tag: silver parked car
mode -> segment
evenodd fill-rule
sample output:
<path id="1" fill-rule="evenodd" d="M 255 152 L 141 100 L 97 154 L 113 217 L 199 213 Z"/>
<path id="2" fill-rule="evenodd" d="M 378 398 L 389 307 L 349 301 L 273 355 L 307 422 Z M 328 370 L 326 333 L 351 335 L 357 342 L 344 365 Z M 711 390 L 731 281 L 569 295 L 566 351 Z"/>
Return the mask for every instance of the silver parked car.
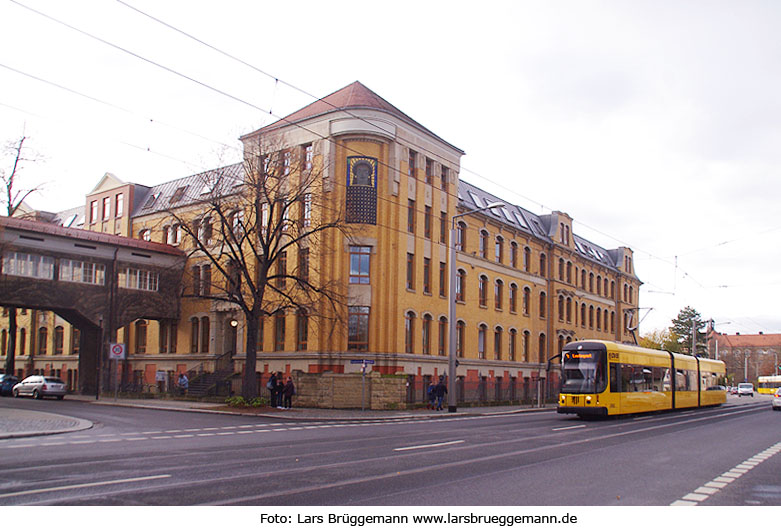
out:
<path id="1" fill-rule="evenodd" d="M 772 408 L 773 410 L 777 410 L 781 409 L 781 387 L 780 387 L 778 388 L 777 388 L 773 396 L 772 401 Z"/>
<path id="2" fill-rule="evenodd" d="M 66 385 L 60 378 L 37 375 L 32 375 L 24 379 L 13 387 L 13 397 L 26 396 L 31 396 L 38 399 L 48 396 L 55 396 L 62 401 L 66 393 Z"/>

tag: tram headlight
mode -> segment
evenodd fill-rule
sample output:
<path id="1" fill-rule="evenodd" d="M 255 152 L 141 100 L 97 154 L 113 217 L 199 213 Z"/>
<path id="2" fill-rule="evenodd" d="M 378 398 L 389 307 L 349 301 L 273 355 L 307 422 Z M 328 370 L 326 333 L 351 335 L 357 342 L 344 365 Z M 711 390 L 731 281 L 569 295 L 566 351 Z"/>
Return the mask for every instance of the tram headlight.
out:
<path id="1" fill-rule="evenodd" d="M 587 395 L 586 398 L 586 402 L 589 403 L 591 402 L 592 398 L 592 396 L 591 395 Z"/>

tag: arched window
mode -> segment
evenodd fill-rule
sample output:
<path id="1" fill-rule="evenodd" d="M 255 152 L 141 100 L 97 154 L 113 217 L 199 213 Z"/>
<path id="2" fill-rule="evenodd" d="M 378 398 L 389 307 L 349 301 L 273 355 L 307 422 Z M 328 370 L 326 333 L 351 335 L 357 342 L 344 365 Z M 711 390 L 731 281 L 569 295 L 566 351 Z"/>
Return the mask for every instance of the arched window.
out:
<path id="1" fill-rule="evenodd" d="M 144 320 L 138 320 L 135 324 L 135 352 L 140 354 L 141 353 L 146 353 L 147 337 L 147 322 Z"/>
<path id="2" fill-rule="evenodd" d="M 559 258 L 558 262 L 559 274 L 559 280 L 563 282 L 565 279 L 565 262 L 563 258 Z"/>
<path id="3" fill-rule="evenodd" d="M 4 328 L 0 333 L 0 356 L 8 355 L 7 354 L 7 349 L 8 331 Z"/>
<path id="4" fill-rule="evenodd" d="M 465 321 L 459 320 L 456 327 L 456 351 L 457 357 L 462 358 L 464 357 L 465 333 Z"/>
<path id="5" fill-rule="evenodd" d="M 604 289 L 603 287 L 604 295 L 605 297 L 609 296 L 609 280 L 606 276 L 604 279 Z"/>
<path id="6" fill-rule="evenodd" d="M 191 344 L 190 353 L 197 353 L 199 350 L 199 341 L 200 337 L 199 326 L 200 321 L 197 317 L 193 317 L 190 321 L 191 325 Z"/>
<path id="7" fill-rule="evenodd" d="M 594 276 L 593 272 L 591 273 L 589 273 L 589 286 L 588 288 L 589 292 L 593 293 L 594 291 Z"/>
<path id="8" fill-rule="evenodd" d="M 423 318 L 422 333 L 422 338 L 423 354 L 430 355 L 431 353 L 431 332 L 432 316 L 428 314 L 424 314 Z"/>
<path id="9" fill-rule="evenodd" d="M 503 262 L 503 253 L 504 241 L 501 236 L 497 236 L 495 240 L 495 260 L 498 264 Z"/>
<path id="10" fill-rule="evenodd" d="M 37 355 L 43 355 L 47 354 L 48 346 L 48 331 L 46 327 L 40 327 L 38 333 L 38 350 Z"/>
<path id="11" fill-rule="evenodd" d="M 584 329 L 585 328 L 587 324 L 586 314 L 587 308 L 585 302 L 581 307 L 581 325 Z"/>
<path id="12" fill-rule="evenodd" d="M 462 269 L 458 269 L 456 277 L 456 284 L 455 288 L 456 296 L 456 300 L 461 302 L 465 302 L 465 284 L 466 272 Z"/>
<path id="13" fill-rule="evenodd" d="M 624 284 L 623 289 L 623 299 L 625 302 L 628 301 L 628 285 L 626 284 Z"/>
<path id="14" fill-rule="evenodd" d="M 484 259 L 487 259 L 487 252 L 489 233 L 485 230 L 481 230 L 479 236 L 479 256 Z"/>
<path id="15" fill-rule="evenodd" d="M 539 299 L 539 316 L 544 319 L 546 317 L 546 313 L 547 297 L 545 292 L 540 292 Z"/>
<path id="16" fill-rule="evenodd" d="M 587 281 L 586 282 L 587 277 L 587 273 L 585 269 L 584 269 L 582 270 L 581 271 L 581 287 L 584 291 L 586 289 L 586 285 Z"/>
<path id="17" fill-rule="evenodd" d="M 296 351 L 306 351 L 308 343 L 308 313 L 306 309 L 302 308 L 296 312 Z"/>
<path id="18" fill-rule="evenodd" d="M 566 321 L 569 323 L 573 322 L 572 321 L 572 299 L 569 297 L 567 297 L 566 302 Z"/>
<path id="19" fill-rule="evenodd" d="M 564 299 L 563 295 L 559 295 L 558 300 L 558 320 L 560 321 L 564 321 L 565 314 L 564 305 Z"/>
<path id="20" fill-rule="evenodd" d="M 201 331 L 201 338 L 200 353 L 208 353 L 210 344 L 210 324 L 209 317 L 205 316 L 201 318 L 200 333 Z"/>
<path id="21" fill-rule="evenodd" d="M 568 261 L 566 265 L 566 282 L 570 284 L 572 283 L 572 272 L 573 266 L 572 262 Z"/>
<path id="22" fill-rule="evenodd" d="M 531 249 L 527 246 L 528 247 L 524 247 L 523 253 L 523 266 L 525 271 L 528 272 L 530 271 L 531 257 Z"/>
<path id="23" fill-rule="evenodd" d="M 547 273 L 546 274 L 547 269 L 546 264 L 546 257 L 545 253 L 540 253 L 539 266 L 539 275 L 543 277 L 545 277 Z"/>
<path id="24" fill-rule="evenodd" d="M 495 310 L 501 310 L 503 306 L 503 282 L 500 278 L 495 281 L 495 291 L 494 295 L 495 297 Z"/>
<path id="25" fill-rule="evenodd" d="M 467 240 L 466 235 L 467 227 L 465 223 L 462 221 L 457 224 L 456 243 L 456 249 L 459 251 L 466 251 Z"/>
<path id="26" fill-rule="evenodd" d="M 613 311 L 611 311 L 610 318 L 610 331 L 611 333 L 615 333 L 615 312 Z"/>
<path id="27" fill-rule="evenodd" d="M 479 306 L 483 307 L 487 306 L 487 286 L 488 278 L 484 275 L 479 276 L 479 293 L 478 291 L 479 299 Z"/>
<path id="28" fill-rule="evenodd" d="M 629 288 L 629 303 L 632 304 L 633 304 L 633 288 L 631 285 Z"/>
<path id="29" fill-rule="evenodd" d="M 509 291 L 509 306 L 510 312 L 515 313 L 517 312 L 517 284 L 511 283 Z"/>
<path id="30" fill-rule="evenodd" d="M 413 311 L 408 311 L 405 317 L 405 353 L 414 353 L 414 333 L 415 315 Z"/>
<path id="31" fill-rule="evenodd" d="M 601 275 L 598 275 L 597 277 L 596 288 L 597 294 L 600 295 L 602 294 L 602 280 Z"/>
<path id="32" fill-rule="evenodd" d="M 615 281 L 611 281 L 610 284 L 610 297 L 613 299 L 615 299 Z"/>
<path id="33" fill-rule="evenodd" d="M 19 355 L 23 356 L 26 355 L 26 346 L 27 342 L 26 333 L 26 328 L 20 328 L 19 333 Z"/>
<path id="34" fill-rule="evenodd" d="M 510 329 L 509 334 L 508 355 L 511 362 L 516 360 L 517 336 L 517 331 L 514 329 Z"/>
<path id="35" fill-rule="evenodd" d="M 547 358 L 547 347 L 546 336 L 543 332 L 539 337 L 538 345 L 539 361 L 540 363 L 544 362 Z"/>
<path id="36" fill-rule="evenodd" d="M 530 333 L 527 329 L 523 334 L 523 361 L 527 362 L 529 361 L 530 341 Z"/>
<path id="37" fill-rule="evenodd" d="M 440 317 L 439 321 L 438 332 L 438 353 L 440 356 L 444 356 L 448 354 L 447 347 L 448 325 L 448 320 L 444 317 Z"/>
<path id="38" fill-rule="evenodd" d="M 486 359 L 486 342 L 487 326 L 484 324 L 480 324 L 478 332 L 478 359 Z"/>
<path id="39" fill-rule="evenodd" d="M 596 310 L 596 329 L 601 331 L 602 327 L 602 314 L 601 309 L 597 307 Z"/>
<path id="40" fill-rule="evenodd" d="M 494 331 L 494 360 L 502 360 L 502 327 L 497 326 Z"/>
<path id="41" fill-rule="evenodd" d="M 530 303 L 531 291 L 529 287 L 524 287 L 523 294 L 523 305 L 522 309 L 524 315 L 530 315 Z"/>
<path id="42" fill-rule="evenodd" d="M 59 355 L 63 354 L 64 348 L 64 328 L 61 326 L 56 326 L 54 330 L 54 354 Z"/>
<path id="43" fill-rule="evenodd" d="M 518 267 L 518 244 L 513 241 L 510 245 L 510 263 L 511 267 L 516 268 Z"/>
<path id="44" fill-rule="evenodd" d="M 593 329 L 594 327 L 594 306 L 590 304 L 589 309 L 589 328 Z"/>
<path id="45" fill-rule="evenodd" d="M 563 348 L 565 344 L 565 340 L 564 336 L 560 335 L 558 337 L 558 347 L 557 352 L 560 353 L 563 351 Z"/>

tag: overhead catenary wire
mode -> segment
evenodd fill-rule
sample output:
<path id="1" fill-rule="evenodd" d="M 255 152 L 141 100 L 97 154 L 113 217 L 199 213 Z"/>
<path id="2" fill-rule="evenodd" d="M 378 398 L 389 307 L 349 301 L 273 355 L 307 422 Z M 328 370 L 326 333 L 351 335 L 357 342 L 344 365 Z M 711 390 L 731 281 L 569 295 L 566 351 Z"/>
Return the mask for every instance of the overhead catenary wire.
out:
<path id="1" fill-rule="evenodd" d="M 248 106 L 260 112 L 274 116 L 281 121 L 305 130 L 321 139 L 332 142 L 360 155 L 365 155 L 358 151 L 350 148 L 307 128 L 300 124 L 291 122 L 282 117 L 274 115 L 270 109 L 266 109 L 192 77 L 143 56 L 69 24 L 19 2 L 15 0 L 11 0 L 11 2 L 30 11 L 79 33 L 136 58 L 189 81 L 223 96 Z M 269 74 L 246 62 L 232 56 L 168 24 L 158 20 L 161 23 L 225 55 L 241 62 L 251 68 L 274 79 L 276 83 L 281 83 L 318 100 L 323 101 L 291 84 Z M 527 197 L 467 168 L 460 167 L 461 171 L 473 174 L 479 178 L 512 194 L 539 205 L 544 209 L 553 210 L 542 203 Z M 665 259 L 632 245 L 582 222 L 577 222 L 585 227 L 604 236 L 642 252 L 655 259 L 670 263 Z M 146 16 L 148 15 L 124 2 L 119 3 L 133 9 Z M 380 163 L 392 170 L 401 172 L 401 168 L 394 168 L 381 161 Z M 349 110 L 341 109 L 340 110 L 349 114 Z M 397 204 L 400 208 L 405 205 Z M 448 194 L 455 195 L 448 190 Z"/>

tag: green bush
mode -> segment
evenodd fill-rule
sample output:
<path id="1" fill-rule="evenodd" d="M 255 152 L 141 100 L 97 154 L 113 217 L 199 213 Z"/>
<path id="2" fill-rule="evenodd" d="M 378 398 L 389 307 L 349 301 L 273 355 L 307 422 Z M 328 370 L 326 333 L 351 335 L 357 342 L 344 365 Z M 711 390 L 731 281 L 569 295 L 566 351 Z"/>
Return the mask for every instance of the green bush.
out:
<path id="1" fill-rule="evenodd" d="M 268 399 L 261 397 L 257 397 L 253 399 L 252 400 L 249 405 L 251 407 L 262 407 L 268 404 Z"/>
<path id="2" fill-rule="evenodd" d="M 241 396 L 234 396 L 226 399 L 226 405 L 233 407 L 247 407 L 248 405 L 245 399 Z"/>

